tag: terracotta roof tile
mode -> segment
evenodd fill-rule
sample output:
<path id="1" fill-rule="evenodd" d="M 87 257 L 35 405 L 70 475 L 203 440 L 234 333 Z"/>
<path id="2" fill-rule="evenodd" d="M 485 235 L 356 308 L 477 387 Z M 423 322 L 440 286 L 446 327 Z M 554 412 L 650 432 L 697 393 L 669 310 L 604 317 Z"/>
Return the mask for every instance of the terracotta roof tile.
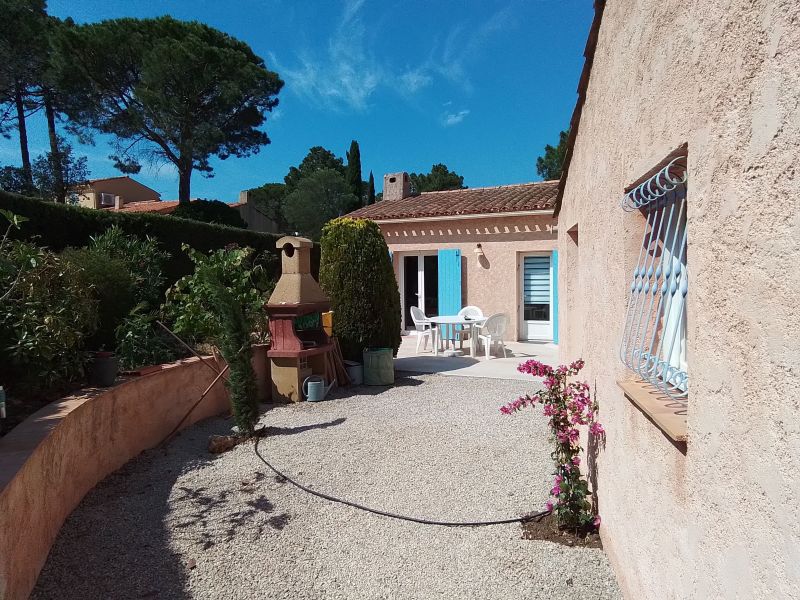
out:
<path id="1" fill-rule="evenodd" d="M 124 204 L 120 209 L 108 208 L 104 209 L 122 212 L 150 212 L 162 214 L 168 214 L 174 211 L 179 202 L 177 200 L 173 201 L 141 201 Z"/>
<path id="2" fill-rule="evenodd" d="M 433 192 L 425 192 L 418 195 L 401 199 L 385 200 L 359 209 L 346 216 L 365 218 L 377 221 L 391 219 L 407 219 L 516 212 L 540 210 L 550 210 L 554 208 L 558 185 L 558 180 L 550 181 L 502 186 Z"/>

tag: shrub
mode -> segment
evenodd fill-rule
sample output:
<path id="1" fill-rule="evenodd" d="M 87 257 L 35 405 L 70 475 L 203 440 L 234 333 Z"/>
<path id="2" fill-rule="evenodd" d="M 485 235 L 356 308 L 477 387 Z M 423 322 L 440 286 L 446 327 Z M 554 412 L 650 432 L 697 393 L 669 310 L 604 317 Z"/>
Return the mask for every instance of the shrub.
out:
<path id="1" fill-rule="evenodd" d="M 266 278 L 264 268 L 255 259 L 251 248 L 234 248 L 215 251 L 207 255 L 185 246 L 195 265 L 194 273 L 181 279 L 168 291 L 165 312 L 173 317 L 175 330 L 181 334 L 210 341 L 216 345 L 229 366 L 229 376 L 226 384 L 230 393 L 233 414 L 240 432 L 245 435 L 251 435 L 257 418 L 256 385 L 251 362 L 252 356 L 251 344 L 253 331 L 266 324 L 263 307 L 274 283 Z"/>
<path id="2" fill-rule="evenodd" d="M 134 288 L 130 272 L 125 262 L 94 249 L 68 249 L 61 253 L 62 260 L 75 267 L 76 281 L 87 289 L 95 300 L 98 322 L 96 332 L 86 340 L 87 348 L 95 350 L 113 350 L 115 346 L 115 331 L 135 303 Z"/>
<path id="3" fill-rule="evenodd" d="M 158 241 L 148 236 L 143 238 L 126 234 L 118 225 L 113 225 L 100 235 L 91 237 L 91 248 L 98 252 L 122 261 L 126 266 L 132 278 L 137 303 L 146 303 L 149 308 L 157 308 L 161 303 L 165 289 L 165 281 L 163 273 L 164 266 L 170 257 L 169 253 L 161 250 Z"/>
<path id="4" fill-rule="evenodd" d="M 208 223 L 240 228 L 246 228 L 247 224 L 241 217 L 238 210 L 225 203 L 218 200 L 196 200 L 186 204 L 179 204 L 177 208 L 172 212 L 172 216 Z"/>
<path id="5" fill-rule="evenodd" d="M 387 246 L 376 223 L 368 220 L 343 217 L 331 221 L 324 227 L 321 243 L 322 254 L 320 270 L 320 284 L 331 300 L 334 313 L 334 333 L 338 338 L 345 358 L 362 361 L 362 350 L 367 347 L 390 347 L 396 355 L 401 341 L 400 322 L 400 297 Z"/>
<path id="6" fill-rule="evenodd" d="M 588 426 L 591 437 L 605 434 L 602 425 L 596 421 L 598 407 L 591 397 L 588 384 L 584 382 L 569 382 L 568 377 L 577 375 L 584 366 L 583 360 L 577 360 L 568 366 L 562 365 L 555 369 L 536 360 L 529 360 L 519 365 L 518 370 L 536 377 L 544 377 L 544 391 L 521 397 L 500 408 L 503 414 L 512 414 L 528 406 L 543 404 L 543 414 L 549 417 L 549 423 L 556 449 L 551 455 L 556 464 L 556 472 L 547 507 L 555 512 L 560 528 L 581 531 L 596 529 L 600 522 L 600 517 L 594 513 L 592 503 L 588 500 L 589 493 L 588 484 L 580 471 L 581 453 L 579 426 Z"/>
<path id="7" fill-rule="evenodd" d="M 0 245 L 0 288 L 6 290 L 0 304 L 0 375 L 18 394 L 31 394 L 74 380 L 82 375 L 86 356 L 83 351 L 86 338 L 94 332 L 97 323 L 96 302 L 91 289 L 81 283 L 81 274 L 77 266 L 48 251 L 28 243 L 16 241 Z"/>
<path id="8" fill-rule="evenodd" d="M 129 312 L 122 320 L 116 331 L 116 352 L 120 367 L 125 370 L 131 370 L 139 367 L 167 363 L 186 356 L 187 352 L 177 342 L 155 323 L 158 314 L 152 310 L 148 312 L 146 303 L 140 303 Z"/>
<path id="9" fill-rule="evenodd" d="M 62 205 L 7 193 L 0 190 L 0 208 L 28 218 L 21 230 L 11 232 L 15 239 L 30 239 L 37 235 L 38 242 L 58 252 L 67 247 L 81 247 L 89 244 L 91 236 L 99 236 L 112 226 L 117 225 L 124 233 L 141 237 L 149 236 L 161 244 L 161 248 L 170 254 L 163 270 L 166 285 L 171 285 L 181 277 L 192 272 L 193 264 L 189 257 L 180 249 L 184 243 L 198 250 L 205 252 L 222 248 L 230 244 L 253 248 L 257 254 L 272 254 L 277 258 L 279 252 L 275 247 L 275 242 L 280 236 L 151 213 L 129 213 Z M 318 269 L 320 253 L 316 249 L 312 254 L 312 269 Z M 277 260 L 270 267 L 274 269 L 269 275 L 276 276 L 280 272 Z"/>

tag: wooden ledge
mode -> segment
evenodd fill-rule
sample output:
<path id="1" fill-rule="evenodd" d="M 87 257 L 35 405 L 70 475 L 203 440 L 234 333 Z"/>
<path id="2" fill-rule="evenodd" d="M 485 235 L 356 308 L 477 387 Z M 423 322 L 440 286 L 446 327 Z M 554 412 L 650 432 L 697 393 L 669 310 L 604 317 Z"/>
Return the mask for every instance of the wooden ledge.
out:
<path id="1" fill-rule="evenodd" d="M 628 399 L 647 415 L 652 422 L 657 426 L 671 439 L 675 442 L 687 442 L 687 421 L 688 401 L 684 399 L 673 399 L 666 395 L 650 384 L 642 381 L 616 381 Z"/>

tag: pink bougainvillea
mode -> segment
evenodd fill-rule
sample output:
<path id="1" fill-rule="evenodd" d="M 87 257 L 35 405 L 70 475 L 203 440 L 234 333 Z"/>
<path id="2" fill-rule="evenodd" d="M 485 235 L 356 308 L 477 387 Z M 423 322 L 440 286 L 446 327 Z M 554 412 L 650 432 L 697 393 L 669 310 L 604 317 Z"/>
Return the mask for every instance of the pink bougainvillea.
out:
<path id="1" fill-rule="evenodd" d="M 600 516 L 594 514 L 587 482 L 580 470 L 582 448 L 580 444 L 580 426 L 588 427 L 589 435 L 600 436 L 604 434 L 603 426 L 596 420 L 598 407 L 590 394 L 589 385 L 584 382 L 567 380 L 578 374 L 584 366 L 584 360 L 577 360 L 570 364 L 555 368 L 535 360 L 529 360 L 518 366 L 520 372 L 543 378 L 544 390 L 533 395 L 525 395 L 501 407 L 502 414 L 512 414 L 525 408 L 541 404 L 543 413 L 547 417 L 556 447 L 552 455 L 556 465 L 551 496 L 546 505 L 548 510 L 553 510 L 561 528 L 599 528 Z"/>

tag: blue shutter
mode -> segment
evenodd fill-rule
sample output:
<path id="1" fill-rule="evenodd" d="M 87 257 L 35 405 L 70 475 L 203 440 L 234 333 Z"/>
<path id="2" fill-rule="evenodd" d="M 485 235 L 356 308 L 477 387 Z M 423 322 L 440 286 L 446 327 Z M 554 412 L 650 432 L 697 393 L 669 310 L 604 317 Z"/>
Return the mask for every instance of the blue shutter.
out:
<path id="1" fill-rule="evenodd" d="M 558 250 L 553 250 L 551 257 L 552 287 L 553 292 L 552 295 L 553 301 L 551 309 L 551 316 L 553 331 L 553 343 L 558 344 L 559 340 L 558 300 Z"/>
<path id="2" fill-rule="evenodd" d="M 527 304 L 550 304 L 550 257 L 546 256 L 526 256 L 524 259 L 524 302 Z"/>
<path id="3" fill-rule="evenodd" d="M 459 249 L 443 249 L 438 251 L 438 311 L 440 315 L 456 315 L 462 307 L 461 272 L 461 253 Z"/>

